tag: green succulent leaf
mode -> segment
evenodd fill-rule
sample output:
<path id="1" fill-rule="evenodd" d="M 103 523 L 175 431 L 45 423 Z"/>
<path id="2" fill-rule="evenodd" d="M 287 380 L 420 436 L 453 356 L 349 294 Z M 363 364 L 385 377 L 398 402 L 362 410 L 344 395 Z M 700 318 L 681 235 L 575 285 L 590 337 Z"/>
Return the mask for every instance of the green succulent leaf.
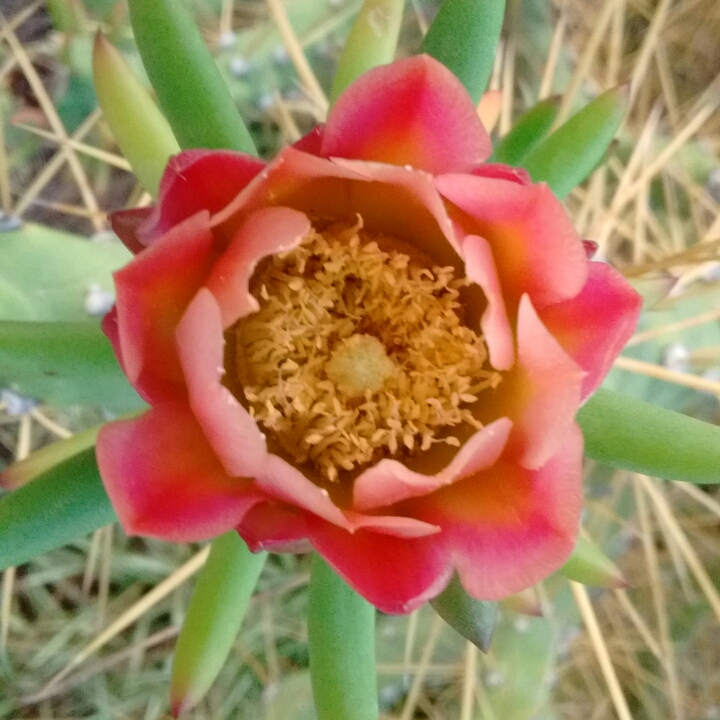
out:
<path id="1" fill-rule="evenodd" d="M 62 440 L 46 445 L 30 454 L 27 458 L 13 463 L 0 474 L 0 490 L 14 490 L 24 485 L 68 459 L 95 445 L 98 434 L 103 425 L 96 425 Z"/>
<path id="2" fill-rule="evenodd" d="M 661 478 L 679 480 L 700 484 L 720 484 L 720 427 L 703 421 L 600 388 L 579 412 L 577 418 L 585 438 L 585 452 L 587 456 L 610 466 L 634 471 Z"/>
<path id="3" fill-rule="evenodd" d="M 505 0 L 445 0 L 424 39 L 422 50 L 446 65 L 461 81 L 476 104 L 486 88 L 494 65 L 496 50 L 502 27 L 505 10 Z"/>
<path id="4" fill-rule="evenodd" d="M 175 650 L 170 693 L 173 711 L 176 718 L 197 704 L 211 686 L 224 664 L 231 650 L 266 558 L 266 553 L 252 554 L 236 531 L 232 530 L 213 541 L 208 559 L 199 576 Z"/>
<path id="5" fill-rule="evenodd" d="M 559 571 L 566 578 L 588 585 L 607 588 L 616 588 L 626 586 L 626 582 L 619 568 L 594 544 L 584 537 L 579 536 L 574 550 L 570 558 Z"/>
<path id="6" fill-rule="evenodd" d="M 129 0 L 130 16 L 135 38 L 149 78 L 157 94 L 160 105 L 181 147 L 227 149 L 257 154 L 252 139 L 238 112 L 223 79 L 190 14 L 184 6 L 176 0 Z"/>
<path id="7" fill-rule="evenodd" d="M 314 555 L 312 564 L 308 612 L 308 635 L 311 678 L 318 720 L 377 720 L 379 712 L 375 663 L 375 609 L 346 584 L 324 561 L 319 555 Z"/>
<path id="8" fill-rule="evenodd" d="M 467 594 L 456 574 L 444 591 L 430 601 L 437 613 L 456 631 L 483 651 L 487 653 L 498 619 L 498 604 L 494 602 L 476 600 Z"/>
<path id="9" fill-rule="evenodd" d="M 161 177 L 169 158 L 180 150 L 179 146 L 166 119 L 159 110 L 144 85 L 129 66 L 121 54 L 102 34 L 98 32 L 93 51 L 93 74 L 96 93 L 104 116 L 120 148 L 130 164 L 136 176 L 148 192 L 156 197 Z"/>
<path id="10" fill-rule="evenodd" d="M 0 570 L 24 563 L 36 556 L 66 544 L 79 536 L 87 534 L 116 520 L 116 516 L 105 491 L 100 477 L 93 447 L 86 450 L 64 461 L 13 492 L 0 497 Z"/>
<path id="11" fill-rule="evenodd" d="M 528 171 L 534 182 L 546 182 L 558 198 L 564 198 L 597 167 L 618 130 L 626 114 L 628 103 L 628 89 L 624 86 L 607 91 L 599 96 L 571 118 L 534 149 L 524 160 L 522 164 Z"/>
<path id="12" fill-rule="evenodd" d="M 110 344 L 97 323 L 89 321 L 81 322 L 40 322 L 0 321 L 0 381 L 9 384 L 22 395 L 40 398 L 45 402 L 58 406 L 77 404 L 93 404 L 102 405 L 116 411 L 124 411 L 141 407 L 144 403 L 130 385 L 118 364 Z"/>
<path id="13" fill-rule="evenodd" d="M 131 257 L 129 251 L 118 241 L 95 242 L 64 232 L 32 223 L 24 223 L 20 228 L 2 234 L 2 261 L 0 265 L 0 318 L 10 320 L 61 320 L 65 321 L 88 320 L 86 300 L 90 289 L 109 293 L 113 289 L 112 272 L 126 264 Z"/>
<path id="14" fill-rule="evenodd" d="M 391 62 L 395 55 L 404 7 L 404 0 L 365 0 L 353 25 L 338 63 L 338 67 L 334 78 L 330 100 L 334 102 L 344 89 L 365 72 L 376 66 Z"/>
<path id="15" fill-rule="evenodd" d="M 536 718 L 536 713 L 548 699 L 557 655 L 556 628 L 551 620 L 539 617 L 518 616 L 511 612 L 504 612 L 495 631 L 492 653 L 492 670 L 486 673 L 484 693 L 487 704 L 487 713 L 480 716 L 500 720 L 530 720 Z"/>
<path id="16" fill-rule="evenodd" d="M 510 131 L 496 146 L 491 161 L 514 166 L 521 166 L 526 158 L 540 143 L 546 137 L 552 126 L 559 111 L 560 103 L 559 98 L 550 98 L 538 103 L 521 117 Z"/>

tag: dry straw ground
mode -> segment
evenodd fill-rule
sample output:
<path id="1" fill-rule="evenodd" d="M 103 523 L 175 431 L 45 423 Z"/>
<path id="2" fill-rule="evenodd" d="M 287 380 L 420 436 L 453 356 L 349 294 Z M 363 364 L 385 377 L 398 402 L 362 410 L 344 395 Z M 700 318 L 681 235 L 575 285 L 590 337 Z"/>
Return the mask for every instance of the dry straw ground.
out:
<path id="1" fill-rule="evenodd" d="M 562 0 L 512 2 L 491 85 L 504 97 L 495 132 L 501 136 L 536 98 L 562 92 L 562 117 L 610 85 L 629 83 L 632 109 L 606 164 L 566 201 L 581 234 L 598 242 L 600 255 L 622 268 L 647 295 L 648 318 L 632 342 L 634 353 L 617 360 L 616 386 L 641 395 L 687 391 L 674 405 L 719 422 L 720 222 L 720 6 L 716 0 Z M 720 719 L 720 499 L 716 492 L 588 465 L 587 533 L 616 555 L 631 585 L 628 589 L 596 593 L 574 584 L 563 600 L 549 601 L 552 590 L 537 588 L 559 638 L 559 656 L 551 668 L 537 660 L 532 681 L 553 690 L 533 712 L 535 717 L 592 720 L 637 718 Z M 117 527 L 109 527 L 3 575 L 0 596 L 0 718 L 119 718 L 153 720 L 169 716 L 166 692 L 172 649 L 197 571 L 207 555 L 203 548 L 125 538 Z M 0 141 L 0 205 L 5 213 L 89 234 L 107 230 L 106 210 L 149 201 L 135 186 L 97 111 L 88 112 L 69 132 L 55 109 L 68 35 L 50 30 L 43 2 L 2 2 L 0 76 L 6 87 Z M 458 641 L 427 608 L 407 618 L 380 618 L 380 674 L 385 719 L 507 720 L 528 715 L 497 714 L 497 688 L 521 688 L 524 659 L 505 667 L 497 644 L 486 657 Z M 234 652 L 212 692 L 191 718 L 310 718 L 304 614 L 308 565 L 305 558 L 281 557 L 269 562 Z M 269 76 L 265 96 L 254 104 L 256 124 L 288 142 L 321 116 L 327 106 L 316 63 L 306 63 L 303 46 L 322 43 L 326 63 L 337 52 L 337 33 L 350 13 L 345 2 L 333 2 L 327 20 L 298 36 L 287 22 L 282 0 L 221 0 L 199 15 L 209 46 L 218 51 L 230 31 L 276 23 L 286 51 L 276 50 L 276 65 L 295 65 L 300 92 L 280 94 Z M 98 411 L 37 406 L 18 413 L 8 395 L 0 406 L 0 446 L 16 458 L 98 420 Z M 415 48 L 437 3 L 410 1 L 403 33 L 404 52 Z M 87 38 L 97 26 L 97 19 L 79 0 L 67 0 Z M 22 131 L 44 139 L 24 155 L 3 140 Z M 105 20 L 121 28 L 125 20 L 121 3 Z M 521 617 L 513 621 L 518 634 L 526 628 Z"/>

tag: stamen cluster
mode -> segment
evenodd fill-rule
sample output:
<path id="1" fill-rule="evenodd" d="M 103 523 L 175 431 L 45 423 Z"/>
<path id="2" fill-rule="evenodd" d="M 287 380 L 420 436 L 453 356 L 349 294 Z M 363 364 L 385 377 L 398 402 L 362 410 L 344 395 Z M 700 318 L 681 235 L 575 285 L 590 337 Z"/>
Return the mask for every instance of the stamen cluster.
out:
<path id="1" fill-rule="evenodd" d="M 482 426 L 470 409 L 482 391 L 497 386 L 501 375 L 487 366 L 487 351 L 482 336 L 463 324 L 459 289 L 470 281 L 455 278 L 453 267 L 426 267 L 394 239 L 363 231 L 361 219 L 355 227 L 335 224 L 309 233 L 295 250 L 269 258 L 254 275 L 250 290 L 259 302 L 260 310 L 234 325 L 237 370 L 251 414 L 271 433 L 296 463 L 311 463 L 327 480 L 338 481 L 340 471 L 352 471 L 382 458 L 428 450 L 433 443 L 461 444 L 451 429 L 466 424 L 477 430 Z M 357 378 L 347 377 L 357 366 Z"/>

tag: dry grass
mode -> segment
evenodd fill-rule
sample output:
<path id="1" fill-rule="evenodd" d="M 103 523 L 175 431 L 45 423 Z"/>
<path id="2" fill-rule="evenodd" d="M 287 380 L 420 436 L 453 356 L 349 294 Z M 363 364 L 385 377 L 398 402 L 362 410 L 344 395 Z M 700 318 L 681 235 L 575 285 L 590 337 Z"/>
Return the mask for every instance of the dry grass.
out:
<path id="1" fill-rule="evenodd" d="M 564 85 L 563 113 L 569 114 L 579 100 L 621 82 L 631 82 L 632 109 L 609 160 L 567 202 L 580 233 L 599 242 L 600 253 L 633 277 L 672 290 L 667 304 L 717 290 L 720 255 L 720 198 L 708 192 L 708 170 L 720 167 L 720 7 L 715 0 L 557 0 L 541 65 L 530 50 L 514 3 L 492 84 L 504 94 L 499 126 L 502 134 L 529 104 Z M 595 539 L 612 538 L 632 588 L 600 594 L 572 588 L 577 608 L 567 604 L 556 619 L 576 628 L 580 619 L 589 630 L 567 639 L 555 670 L 553 695 L 543 718 L 720 718 L 720 543 L 720 504 L 712 492 L 623 473 L 604 473 L 605 492 L 589 491 L 587 529 Z M 107 528 L 4 575 L 0 595 L 0 718 L 168 718 L 166 689 L 173 645 L 204 550 L 124 537 L 117 528 Z M 104 212 L 141 199 L 96 112 L 70 133 L 63 127 L 33 62 L 42 53 L 57 54 L 59 37 L 17 40 L 25 22 L 39 12 L 40 2 L 8 15 L 2 26 L 0 76 L 6 80 L 19 71 L 33 91 L 39 107 L 25 106 L 22 121 L 41 122 L 45 150 L 26 161 L 11 157 L 0 141 L 0 200 L 3 210 L 90 233 L 107 228 Z M 280 557 L 268 564 L 235 651 L 208 698 L 189 718 L 247 717 L 274 720 L 308 717 L 304 613 L 307 566 L 304 558 Z M 489 690 L 499 682 L 495 655 L 478 656 L 424 609 L 408 618 L 380 619 L 380 676 L 387 719 L 493 719 Z M 43 408 L 13 416 L 0 406 L 0 442 L 19 457 L 90 422 L 87 414 Z M 277 123 L 284 137 L 294 140 L 310 116 L 321 117 L 325 107 L 321 86 L 299 52 L 303 44 L 286 25 L 281 34 L 308 95 L 288 101 L 276 92 L 265 121 Z M 657 362 L 622 359 L 619 364 L 639 378 L 652 377 L 716 396 L 711 411 L 717 421 L 718 374 L 720 347 L 696 352 L 681 370 Z M 221 14 L 203 27 L 210 46 L 217 47 L 222 33 L 269 17 L 263 3 L 223 0 Z M 679 329 L 719 322 L 713 308 L 637 334 L 635 346 L 668 338 Z M 410 43 L 426 28 L 431 3 L 409 2 L 405 31 Z M 270 11 L 281 22 L 281 3 L 272 1 Z"/>

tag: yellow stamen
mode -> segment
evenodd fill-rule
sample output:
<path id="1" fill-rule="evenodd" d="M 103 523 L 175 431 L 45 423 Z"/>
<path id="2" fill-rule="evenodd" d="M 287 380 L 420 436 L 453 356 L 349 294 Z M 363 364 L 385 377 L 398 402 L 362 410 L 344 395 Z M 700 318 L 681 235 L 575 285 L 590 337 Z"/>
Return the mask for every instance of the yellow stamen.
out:
<path id="1" fill-rule="evenodd" d="M 363 231 L 361 221 L 354 227 L 336 224 L 319 231 L 313 229 L 295 250 L 270 258 L 257 271 L 250 287 L 260 306 L 259 311 L 241 320 L 231 330 L 236 338 L 237 372 L 250 412 L 275 438 L 296 463 L 311 463 L 327 480 L 336 481 L 342 471 L 355 471 L 383 457 L 427 451 L 435 441 L 458 446 L 459 440 L 447 430 L 458 426 L 483 427 L 470 410 L 481 390 L 496 387 L 501 375 L 487 367 L 487 353 L 482 336 L 463 324 L 459 289 L 469 281 L 455 279 L 453 267 L 427 267 L 418 254 L 397 249 L 403 245 L 396 240 Z"/>

